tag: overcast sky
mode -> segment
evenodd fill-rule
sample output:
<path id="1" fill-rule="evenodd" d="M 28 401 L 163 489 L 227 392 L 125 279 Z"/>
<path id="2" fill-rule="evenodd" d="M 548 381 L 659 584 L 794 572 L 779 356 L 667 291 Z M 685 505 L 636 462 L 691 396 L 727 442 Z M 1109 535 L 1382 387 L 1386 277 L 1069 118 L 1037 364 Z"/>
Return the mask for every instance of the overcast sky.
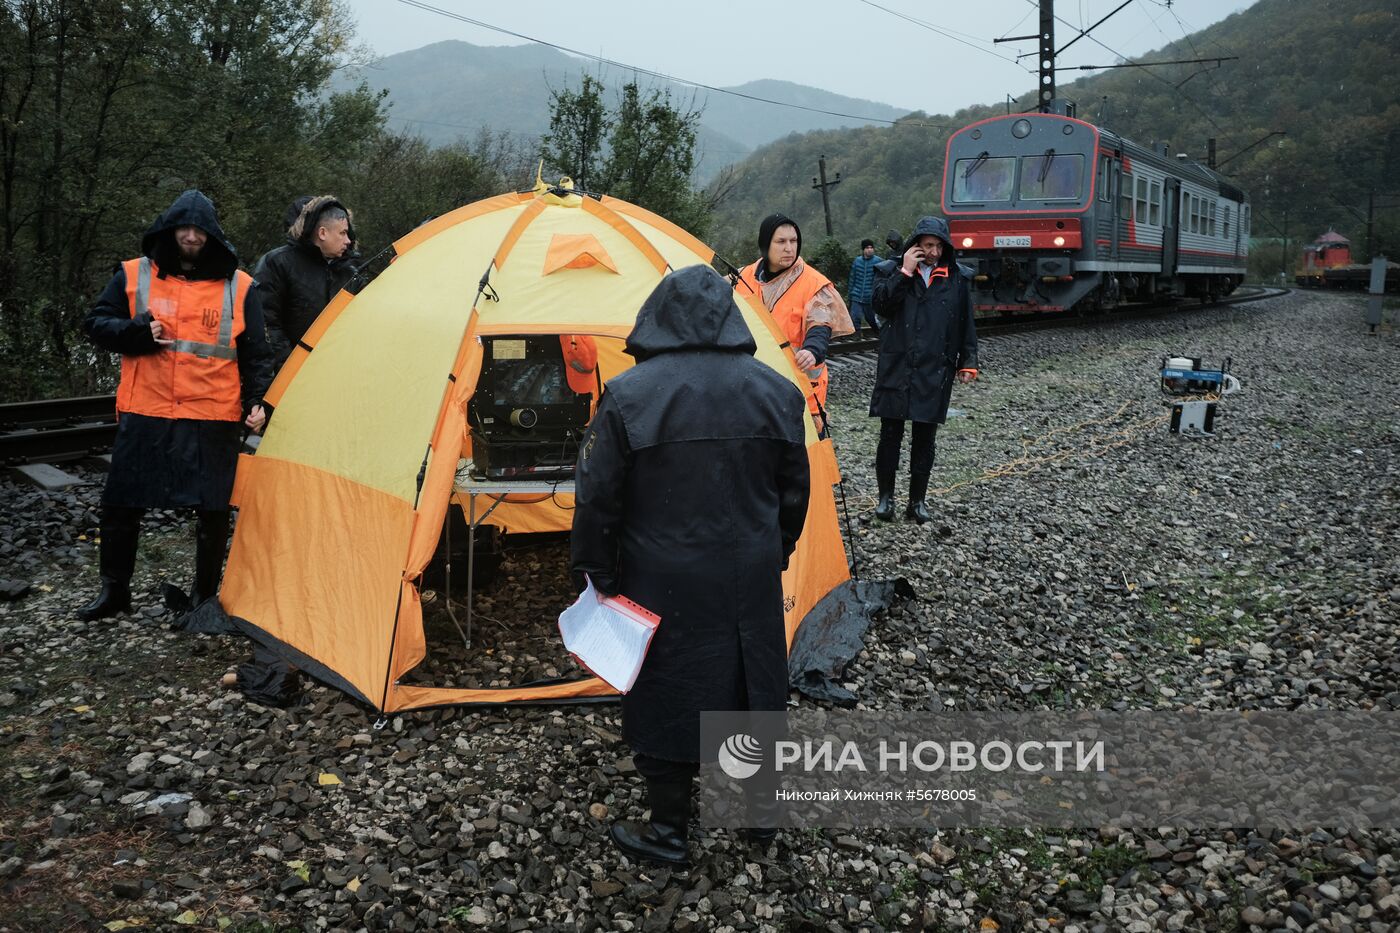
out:
<path id="1" fill-rule="evenodd" d="M 430 5 L 539 39 L 685 80 L 727 87 L 763 78 L 782 79 L 913 110 L 948 112 L 967 105 L 993 102 L 1034 89 L 1035 42 L 991 44 L 992 38 L 1033 34 L 1038 24 L 1035 0 L 922 0 L 873 0 L 884 10 L 862 0 L 679 3 L 633 0 L 535 0 L 529 3 L 472 2 L 468 0 L 424 0 Z M 1116 52 L 1131 57 L 1166 45 L 1253 4 L 1252 0 L 1130 0 L 1130 4 L 1064 53 L 1060 66 L 1113 64 Z M 359 41 L 381 56 L 451 38 L 479 45 L 515 45 L 524 41 L 393 0 L 346 0 L 357 21 Z M 1111 12 L 1123 0 L 1058 0 L 1056 46 L 1063 47 L 1077 32 Z M 1244 50 L 1201 49 L 1200 56 L 1236 54 Z M 938 34 L 895 13 L 936 26 L 952 36 Z M 1077 71 L 1061 77 L 1066 83 L 1087 73 Z M 1016 64 L 1017 53 L 1032 53 Z"/>

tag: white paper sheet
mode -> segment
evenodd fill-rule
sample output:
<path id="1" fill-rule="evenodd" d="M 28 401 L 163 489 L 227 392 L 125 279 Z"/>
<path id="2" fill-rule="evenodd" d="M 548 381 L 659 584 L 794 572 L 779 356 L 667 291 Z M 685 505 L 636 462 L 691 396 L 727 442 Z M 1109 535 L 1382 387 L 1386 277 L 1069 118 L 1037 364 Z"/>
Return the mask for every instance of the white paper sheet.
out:
<path id="1" fill-rule="evenodd" d="M 559 615 L 559 626 L 565 647 L 584 666 L 621 693 L 627 693 L 632 687 L 639 673 L 652 637 L 660 620 L 653 614 L 629 600 L 601 596 L 589 581 L 577 601 Z"/>

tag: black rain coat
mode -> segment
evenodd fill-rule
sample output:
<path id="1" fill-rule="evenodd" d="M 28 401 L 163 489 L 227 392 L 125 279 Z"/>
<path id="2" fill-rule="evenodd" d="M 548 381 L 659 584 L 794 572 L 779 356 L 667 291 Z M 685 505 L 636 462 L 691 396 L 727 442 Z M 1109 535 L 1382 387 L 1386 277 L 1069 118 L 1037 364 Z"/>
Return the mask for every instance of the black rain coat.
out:
<path id="1" fill-rule="evenodd" d="M 242 436 L 241 422 L 161 418 L 121 412 L 102 504 L 144 508 L 171 508 L 228 509 Z M 142 254 L 152 259 L 162 277 L 181 267 L 173 230 L 181 226 L 197 226 L 209 236 L 194 268 L 184 275 L 190 279 L 227 279 L 238 269 L 237 254 L 219 225 L 213 204 L 200 191 L 190 190 L 180 195 L 143 235 Z M 120 266 L 83 321 L 83 331 L 99 349 L 133 356 L 160 350 L 151 335 L 149 314 L 133 320 L 126 294 L 126 275 Z M 261 400 L 273 379 L 272 358 L 265 334 L 262 309 L 255 289 L 250 288 L 244 302 L 244 331 L 235 339 L 244 416 Z"/>
<path id="2" fill-rule="evenodd" d="M 572 533 L 572 565 L 579 582 L 585 572 L 603 593 L 622 593 L 662 617 L 634 689 L 622 699 L 624 737 L 636 752 L 675 761 L 700 761 L 699 713 L 706 710 L 783 710 L 788 682 L 781 575 L 804 525 L 809 493 L 809 470 L 804 438 L 806 401 L 793 383 L 753 357 L 756 346 L 726 281 L 707 267 L 697 265 L 668 275 L 645 302 L 625 348 L 639 364 L 609 381 L 583 442 L 576 473 L 576 504 Z"/>
<path id="3" fill-rule="evenodd" d="M 921 236 L 931 234 L 944 241 L 943 258 L 951 272 L 946 278 L 935 278 L 925 287 L 921 275 L 905 276 L 898 262 L 888 260 L 877 265 L 872 297 L 873 309 L 882 321 L 878 362 L 870 409 L 870 416 L 941 424 L 945 421 L 957 370 L 977 367 L 977 343 L 971 287 L 972 269 L 958 264 L 945 220 L 927 216 L 919 221 L 905 245 L 905 251 Z"/>
<path id="4" fill-rule="evenodd" d="M 353 239 L 345 257 L 326 260 L 312 240 L 320 214 L 330 206 L 344 207 L 336 199 L 322 196 L 307 199 L 297 217 L 289 223 L 288 242 L 264 255 L 259 261 L 253 273 L 264 310 L 268 339 L 272 346 L 278 369 L 284 364 L 295 346 L 333 297 L 344 287 L 356 292 L 354 281 L 357 271 L 354 260 L 358 258 Z"/>

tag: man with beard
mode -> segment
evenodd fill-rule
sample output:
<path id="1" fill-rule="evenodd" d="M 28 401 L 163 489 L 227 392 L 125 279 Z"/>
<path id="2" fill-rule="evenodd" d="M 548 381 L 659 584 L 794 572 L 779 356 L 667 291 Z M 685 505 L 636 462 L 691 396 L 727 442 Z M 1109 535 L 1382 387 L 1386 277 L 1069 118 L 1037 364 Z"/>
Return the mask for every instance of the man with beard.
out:
<path id="1" fill-rule="evenodd" d="M 801 259 L 801 233 L 795 221 L 781 214 L 773 214 L 761 221 L 758 237 L 760 259 L 741 270 L 739 287 L 760 298 L 794 352 L 797 365 L 807 375 L 812 389 L 810 409 L 819 430 L 825 431 L 828 376 L 825 360 L 831 337 L 852 334 L 854 329 L 848 309 L 836 289 L 827 278 Z"/>
<path id="2" fill-rule="evenodd" d="M 804 525 L 809 493 L 803 397 L 790 380 L 752 357 L 757 348 L 728 283 L 707 266 L 691 266 L 666 276 L 644 303 L 625 347 L 638 364 L 609 381 L 582 445 L 576 472 L 576 504 L 571 535 L 572 565 L 580 589 L 585 574 L 601 594 L 622 594 L 658 614 L 661 620 L 635 685 L 622 699 L 623 737 L 633 747 L 636 770 L 646 779 L 650 821 L 617 821 L 611 828 L 612 841 L 633 858 L 686 865 L 692 782 L 700 761 L 700 712 L 724 710 L 783 711 L 789 691 L 781 577 Z"/>
<path id="3" fill-rule="evenodd" d="M 104 618 L 131 608 L 130 590 L 142 517 L 146 509 L 196 509 L 196 565 L 190 605 L 196 605 L 217 593 L 229 528 L 231 494 L 243 427 L 260 432 L 269 414 L 261 399 L 272 379 L 271 355 L 266 341 L 261 307 L 249 276 L 237 269 L 237 253 L 221 231 L 212 202 L 196 189 L 183 192 L 143 235 L 142 256 L 123 262 L 83 322 L 84 331 L 97 347 L 121 354 L 121 374 L 117 395 L 118 429 L 102 501 L 99 596 L 76 613 L 84 622 Z"/>

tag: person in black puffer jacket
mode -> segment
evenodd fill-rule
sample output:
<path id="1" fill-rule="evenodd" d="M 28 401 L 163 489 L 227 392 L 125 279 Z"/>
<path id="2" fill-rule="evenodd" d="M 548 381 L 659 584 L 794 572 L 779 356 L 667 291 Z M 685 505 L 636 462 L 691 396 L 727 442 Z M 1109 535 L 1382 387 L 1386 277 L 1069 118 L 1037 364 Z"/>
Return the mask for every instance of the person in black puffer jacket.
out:
<path id="1" fill-rule="evenodd" d="M 264 310 L 268 337 L 279 368 L 286 362 L 294 347 L 334 295 L 342 289 L 357 291 L 353 281 L 358 271 L 353 260 L 357 258 L 351 212 L 332 195 L 296 199 L 292 206 L 302 205 L 287 230 L 288 243 L 269 252 L 260 259 L 254 271 Z"/>

